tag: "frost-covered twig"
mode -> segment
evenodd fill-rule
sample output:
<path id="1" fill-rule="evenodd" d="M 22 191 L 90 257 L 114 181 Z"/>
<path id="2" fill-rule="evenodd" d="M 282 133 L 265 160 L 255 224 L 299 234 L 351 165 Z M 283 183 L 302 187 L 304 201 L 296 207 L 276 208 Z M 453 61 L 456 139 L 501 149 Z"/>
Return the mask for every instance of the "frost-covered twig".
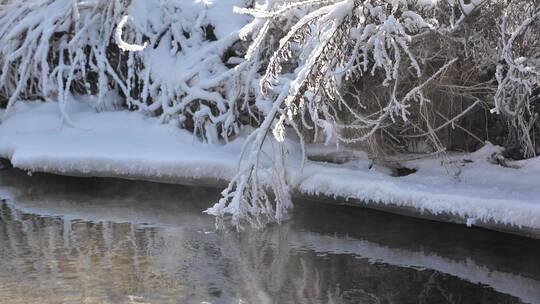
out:
<path id="1" fill-rule="evenodd" d="M 130 44 L 124 41 L 122 37 L 122 35 L 124 28 L 128 21 L 132 20 L 132 17 L 125 15 L 118 24 L 115 31 L 115 41 L 119 48 L 124 51 L 137 52 L 144 50 L 147 46 L 149 44 L 145 41 L 143 45 Z"/>
<path id="2" fill-rule="evenodd" d="M 528 157 L 536 155 L 536 151 L 530 134 L 532 126 L 537 118 L 537 114 L 531 113 L 531 103 L 534 98 L 533 91 L 540 88 L 540 60 L 523 56 L 525 52 L 529 53 L 534 50 L 527 47 L 527 43 L 540 39 L 539 31 L 540 19 L 540 7 L 533 4 L 525 4 L 521 1 L 509 1 L 500 25 L 501 39 L 500 57 L 495 74 L 498 84 L 497 92 L 494 97 L 494 106 L 492 113 L 502 114 L 512 119 L 518 131 L 521 143 L 524 148 L 524 155 Z M 510 19 L 510 14 L 515 14 L 518 7 L 523 20 Z M 520 39 L 523 46 L 516 45 Z M 538 57 L 540 53 L 532 54 Z"/>

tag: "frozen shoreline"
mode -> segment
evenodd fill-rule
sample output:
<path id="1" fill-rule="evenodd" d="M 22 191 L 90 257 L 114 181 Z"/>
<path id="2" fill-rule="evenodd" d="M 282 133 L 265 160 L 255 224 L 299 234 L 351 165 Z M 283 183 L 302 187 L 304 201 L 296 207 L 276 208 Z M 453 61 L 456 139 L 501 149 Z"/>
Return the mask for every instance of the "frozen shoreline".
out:
<path id="1" fill-rule="evenodd" d="M 172 124 L 165 124 L 136 112 L 119 111 L 115 112 L 97 112 L 80 102 L 72 102 L 69 110 L 70 116 L 77 125 L 73 127 L 62 126 L 57 107 L 54 103 L 20 103 L 16 105 L 13 112 L 0 126 L 0 157 L 8 159 L 14 167 L 29 171 L 54 173 L 66 175 L 112 177 L 184 184 L 196 184 L 221 188 L 236 173 L 242 144 L 242 138 L 225 145 L 209 145 L 200 143 L 189 133 L 179 129 Z M 536 238 L 540 238 L 540 201 L 538 190 L 540 186 L 540 158 L 511 163 L 520 169 L 502 167 L 488 162 L 487 158 L 499 148 L 488 145 L 481 150 L 471 154 L 450 155 L 452 169 L 441 165 L 438 159 L 428 159 L 406 162 L 406 166 L 419 171 L 407 176 L 393 178 L 385 168 L 370 167 L 367 160 L 361 159 L 341 165 L 309 161 L 300 175 L 294 162 L 297 157 L 293 154 L 289 172 L 293 180 L 298 181 L 294 190 L 295 195 L 366 207 L 411 216 L 484 227 Z M 447 172 L 455 169 L 461 171 L 457 177 Z"/>

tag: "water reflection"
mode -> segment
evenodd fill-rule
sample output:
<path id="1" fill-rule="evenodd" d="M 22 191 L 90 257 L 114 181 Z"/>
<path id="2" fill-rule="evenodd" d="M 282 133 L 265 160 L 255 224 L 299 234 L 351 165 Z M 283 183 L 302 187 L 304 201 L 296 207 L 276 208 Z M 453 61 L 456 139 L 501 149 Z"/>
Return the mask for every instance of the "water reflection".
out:
<path id="1" fill-rule="evenodd" d="M 0 303 L 314 303 L 522 303 L 540 303 L 540 242 L 502 235 L 486 231 L 409 219 L 356 208 L 329 206 L 305 202 L 298 205 L 291 220 L 280 226 L 273 226 L 260 231 L 230 232 L 215 233 L 213 219 L 200 213 L 206 205 L 220 195 L 214 190 L 105 179 L 80 179 L 41 175 L 30 177 L 20 171 L 0 171 L 0 196 L 8 199 L 0 205 Z"/>

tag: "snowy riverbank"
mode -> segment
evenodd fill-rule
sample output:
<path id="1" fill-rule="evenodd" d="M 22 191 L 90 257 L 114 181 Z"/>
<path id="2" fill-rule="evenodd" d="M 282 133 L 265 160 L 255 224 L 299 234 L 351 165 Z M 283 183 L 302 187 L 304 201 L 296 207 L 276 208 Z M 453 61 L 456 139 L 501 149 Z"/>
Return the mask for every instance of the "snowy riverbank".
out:
<path id="1" fill-rule="evenodd" d="M 172 124 L 163 124 L 157 119 L 147 117 L 139 113 L 123 111 L 98 113 L 81 102 L 72 102 L 68 111 L 71 118 L 77 125 L 73 127 L 62 126 L 56 103 L 18 103 L 12 113 L 0 126 L 0 157 L 9 159 L 15 167 L 29 171 L 82 176 L 104 176 L 188 184 L 196 183 L 213 186 L 224 186 L 237 170 L 242 143 L 241 138 L 225 145 L 209 145 L 200 143 L 189 133 L 179 129 Z M 400 177 L 392 177 L 389 170 L 376 166 L 370 166 L 367 160 L 358 160 L 340 165 L 308 161 L 301 175 L 293 155 L 289 172 L 293 180 L 297 181 L 295 192 L 301 196 L 333 198 L 342 203 L 347 198 L 349 203 L 392 212 L 486 227 L 540 238 L 540 202 L 538 194 L 540 187 L 540 158 L 510 163 L 513 168 L 507 168 L 488 162 L 488 158 L 499 148 L 488 145 L 473 154 L 450 155 L 451 164 L 443 167 L 439 159 L 427 159 L 406 162 L 407 167 L 417 169 L 416 173 Z M 459 175 L 452 174 L 459 171 Z"/>

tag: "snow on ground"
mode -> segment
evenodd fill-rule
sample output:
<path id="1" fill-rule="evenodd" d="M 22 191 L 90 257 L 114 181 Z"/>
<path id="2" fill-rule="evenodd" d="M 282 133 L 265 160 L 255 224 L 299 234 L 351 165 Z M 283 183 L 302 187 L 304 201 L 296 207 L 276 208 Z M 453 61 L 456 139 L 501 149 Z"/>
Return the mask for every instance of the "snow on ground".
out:
<path id="1" fill-rule="evenodd" d="M 226 179 L 234 173 L 234 167 L 237 162 L 231 155 L 238 155 L 240 147 L 234 144 L 220 149 L 213 149 L 200 143 L 189 133 L 171 124 L 162 124 L 157 119 L 149 118 L 141 114 L 122 111 L 96 113 L 92 108 L 81 103 L 70 103 L 70 116 L 76 123 L 75 127 L 62 126 L 58 116 L 57 104 L 20 103 L 16 107 L 15 113 L 1 125 L 0 138 L 0 156 L 11 160 L 14 166 L 28 170 L 46 172 L 115 175 L 162 179 L 197 178 L 203 177 L 207 178 Z"/>
<path id="2" fill-rule="evenodd" d="M 161 124 L 158 119 L 127 111 L 97 112 L 82 102 L 69 103 L 69 115 L 77 125 L 73 127 L 62 126 L 56 103 L 18 103 L 12 113 L 0 126 L 0 157 L 10 159 L 15 167 L 30 171 L 49 172 L 71 175 L 106 176 L 185 183 L 191 180 L 207 183 L 214 181 L 213 185 L 223 185 L 237 171 L 242 142 L 241 138 L 225 145 L 202 144 L 189 133 L 179 129 L 173 124 Z M 425 159 L 406 162 L 406 166 L 415 168 L 419 171 L 407 176 L 395 177 L 376 166 L 370 167 L 365 160 L 353 161 L 341 165 L 309 161 L 301 173 L 297 163 L 290 163 L 290 173 L 296 184 L 296 191 L 303 195 L 316 195 L 327 197 L 347 198 L 360 205 L 368 200 L 380 207 L 391 206 L 434 214 L 448 214 L 459 217 L 470 225 L 480 222 L 490 222 L 540 230 L 540 201 L 538 193 L 540 186 L 540 158 L 511 163 L 517 168 L 506 168 L 486 161 L 499 148 L 488 144 L 483 149 L 471 154 L 450 155 L 451 165 L 441 166 L 441 159 Z"/>

